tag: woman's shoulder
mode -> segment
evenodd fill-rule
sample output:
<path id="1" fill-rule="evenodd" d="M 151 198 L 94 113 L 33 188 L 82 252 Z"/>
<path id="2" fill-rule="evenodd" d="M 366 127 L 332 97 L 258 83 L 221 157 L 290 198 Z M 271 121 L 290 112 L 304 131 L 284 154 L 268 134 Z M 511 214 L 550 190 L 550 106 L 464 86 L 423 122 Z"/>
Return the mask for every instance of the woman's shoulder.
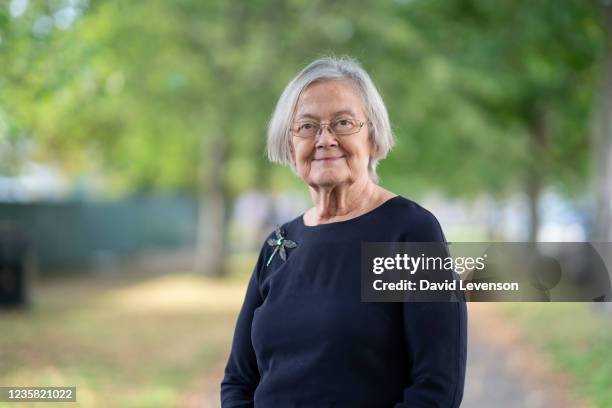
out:
<path id="1" fill-rule="evenodd" d="M 424 242 L 444 240 L 444 237 L 440 223 L 435 215 L 431 211 L 415 201 L 400 195 L 398 195 L 389 200 L 382 218 L 384 222 L 395 228 L 404 229 L 407 234 L 406 241 L 419 241 Z"/>
<path id="2" fill-rule="evenodd" d="M 428 220 L 435 219 L 434 214 L 420 204 L 413 200 L 400 195 L 396 195 L 383 204 L 388 204 L 386 208 L 388 213 L 400 217 L 410 219 L 419 219 Z"/>

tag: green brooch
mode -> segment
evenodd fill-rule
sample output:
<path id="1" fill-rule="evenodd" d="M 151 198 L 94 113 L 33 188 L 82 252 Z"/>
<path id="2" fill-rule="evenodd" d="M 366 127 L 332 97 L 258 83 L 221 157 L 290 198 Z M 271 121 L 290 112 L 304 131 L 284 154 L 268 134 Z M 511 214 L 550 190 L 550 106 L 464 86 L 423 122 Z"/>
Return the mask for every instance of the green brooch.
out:
<path id="1" fill-rule="evenodd" d="M 282 236 L 283 232 L 278 226 L 275 231 L 276 239 L 269 238 L 267 244 L 275 248 L 267 262 L 265 266 L 269 266 L 273 258 L 278 251 L 283 262 L 287 260 L 287 253 L 285 248 L 294 248 L 298 245 L 293 241 L 289 240 Z"/>

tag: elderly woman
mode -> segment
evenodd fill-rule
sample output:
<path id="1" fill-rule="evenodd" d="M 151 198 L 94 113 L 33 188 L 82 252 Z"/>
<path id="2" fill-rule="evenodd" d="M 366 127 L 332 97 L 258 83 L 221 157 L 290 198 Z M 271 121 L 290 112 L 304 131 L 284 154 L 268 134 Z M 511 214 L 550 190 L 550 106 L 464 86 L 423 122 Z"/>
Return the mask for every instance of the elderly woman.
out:
<path id="1" fill-rule="evenodd" d="M 361 302 L 360 249 L 362 242 L 439 242 L 445 246 L 445 239 L 437 219 L 421 206 L 378 185 L 376 167 L 394 145 L 386 108 L 381 97 L 367 73 L 352 59 L 323 58 L 311 63 L 290 82 L 279 99 L 268 129 L 268 155 L 272 161 L 289 165 L 308 186 L 313 203 L 311 208 L 270 235 L 261 249 L 237 322 L 231 351 L 221 386 L 222 407 L 458 407 L 462 401 L 466 359 L 466 306 L 464 302 Z"/>

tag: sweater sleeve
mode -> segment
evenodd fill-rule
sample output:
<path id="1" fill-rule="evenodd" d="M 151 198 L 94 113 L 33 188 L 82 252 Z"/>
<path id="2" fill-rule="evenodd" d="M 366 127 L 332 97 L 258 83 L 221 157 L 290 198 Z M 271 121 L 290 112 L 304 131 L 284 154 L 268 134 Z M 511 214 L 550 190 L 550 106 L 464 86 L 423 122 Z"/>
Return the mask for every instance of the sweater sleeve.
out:
<path id="1" fill-rule="evenodd" d="M 225 370 L 225 374 L 221 384 L 221 404 L 223 408 L 254 407 L 254 393 L 260 379 L 259 371 L 255 354 L 251 340 L 251 328 L 255 309 L 261 305 L 263 301 L 259 288 L 259 277 L 261 269 L 264 265 L 264 246 L 260 252 L 258 260 L 249 281 L 243 304 L 239 313 L 235 329 L 229 358 Z"/>
<path id="2" fill-rule="evenodd" d="M 404 307 L 404 323 L 406 340 L 411 361 L 410 384 L 404 389 L 403 401 L 395 405 L 395 408 L 454 408 L 459 407 L 462 400 L 466 365 L 467 341 L 467 333 L 466 329 L 467 315 L 465 302 L 405 302 Z"/>
<path id="3" fill-rule="evenodd" d="M 460 406 L 463 396 L 467 351 L 467 307 L 460 292 L 460 301 L 434 302 L 403 302 L 403 319 L 405 340 L 411 367 L 409 382 L 403 393 L 403 400 L 393 407 L 398 408 L 455 408 Z M 448 253 L 448 248 L 440 226 L 434 216 L 429 214 L 420 230 L 418 238 L 421 242 L 441 242 L 444 247 L 443 252 Z"/>

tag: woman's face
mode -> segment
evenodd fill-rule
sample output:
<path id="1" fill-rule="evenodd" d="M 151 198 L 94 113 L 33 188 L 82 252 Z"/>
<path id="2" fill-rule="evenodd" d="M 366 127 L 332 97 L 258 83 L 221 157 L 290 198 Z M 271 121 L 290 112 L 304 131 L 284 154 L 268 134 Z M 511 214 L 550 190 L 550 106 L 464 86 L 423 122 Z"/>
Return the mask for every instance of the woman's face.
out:
<path id="1" fill-rule="evenodd" d="M 295 128 L 298 122 L 308 121 L 320 123 L 328 123 L 334 120 L 344 118 L 351 118 L 365 123 L 357 133 L 337 136 L 331 132 L 329 127 L 326 126 L 312 138 L 301 138 L 292 134 L 293 159 L 298 173 L 307 184 L 313 187 L 332 187 L 342 184 L 351 184 L 363 178 L 368 178 L 368 165 L 372 150 L 368 135 L 368 119 L 365 114 L 361 98 L 352 84 L 347 80 L 328 80 L 315 83 L 306 88 L 299 97 L 291 128 Z"/>

